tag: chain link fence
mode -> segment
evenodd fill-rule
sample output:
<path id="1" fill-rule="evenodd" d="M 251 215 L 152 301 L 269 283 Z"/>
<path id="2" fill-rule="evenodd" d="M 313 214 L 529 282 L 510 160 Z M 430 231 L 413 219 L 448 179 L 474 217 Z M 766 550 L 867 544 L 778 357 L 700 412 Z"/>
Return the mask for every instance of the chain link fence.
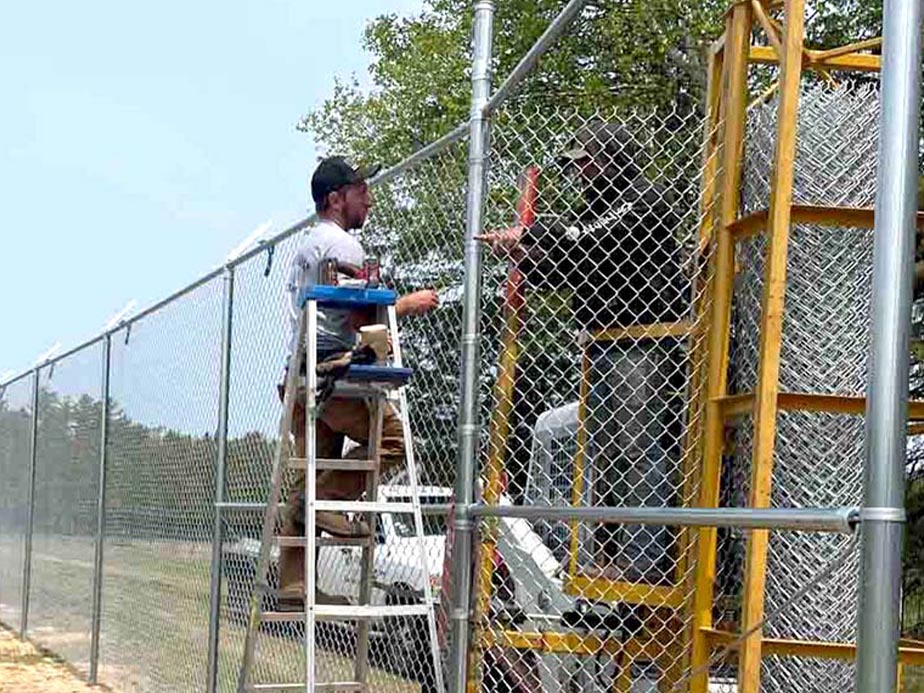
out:
<path id="1" fill-rule="evenodd" d="M 626 108 L 577 100 L 538 67 L 521 91 L 492 112 L 484 230 L 527 226 L 486 243 L 481 269 L 478 491 L 482 503 L 535 508 L 535 518 L 499 517 L 479 521 L 476 534 L 470 674 L 478 690 L 517 693 L 541 691 L 686 692 L 699 672 L 691 664 L 698 535 L 694 528 L 542 518 L 545 510 L 578 507 L 696 508 L 701 497 L 714 227 L 720 169 L 717 151 L 706 146 L 721 129 L 685 98 L 665 108 Z M 120 691 L 236 690 L 281 412 L 279 389 L 287 356 L 286 278 L 310 219 L 103 338 L 38 369 L 38 412 L 33 412 L 34 381 L 28 374 L 3 386 L 0 403 L 0 621 L 21 626 L 24 576 L 30 580 L 29 636 L 92 673 L 94 587 L 101 587 L 98 680 Z M 469 138 L 455 134 L 424 156 L 399 164 L 373 185 L 375 205 L 360 239 L 399 293 L 435 287 L 440 308 L 400 324 L 405 363 L 415 371 L 407 396 L 424 513 L 426 566 L 419 564 L 411 517 L 386 512 L 378 518 L 374 604 L 420 602 L 425 582 L 435 589 L 440 651 L 449 667 L 451 510 L 457 471 Z M 796 224 L 791 232 L 781 390 L 859 396 L 867 379 L 872 232 Z M 848 645 L 854 642 L 858 553 L 849 535 L 774 531 L 770 542 L 764 637 Z M 808 85 L 801 96 L 795 203 L 861 206 L 873 204 L 879 96 L 876 82 Z M 862 488 L 862 419 L 840 414 L 780 412 L 771 504 L 778 509 L 859 505 Z M 708 677 L 710 693 L 736 693 L 747 530 L 719 531 Z M 425 618 L 374 620 L 368 684 L 375 691 L 435 691 L 436 685 Z M 766 241 L 760 236 L 738 242 L 732 324 L 730 393 L 750 392 L 756 383 Z M 852 690 L 853 662 L 789 655 L 770 643 L 762 663 L 762 691 Z M 772 99 L 748 110 L 741 214 L 767 207 L 777 105 Z M 305 679 L 302 625 L 267 622 L 258 635 L 253 681 L 295 683 Z M 721 484 L 724 507 L 747 507 L 754 419 L 742 415 L 728 426 Z M 358 645 L 355 624 L 322 623 L 317 632 L 316 678 L 325 682 L 349 680 Z M 331 598 L 358 600 L 359 547 L 321 547 L 317 564 L 318 588 Z M 381 499 L 408 500 L 407 476 L 382 478 Z M 103 535 L 97 535 L 101 458 L 105 458 Z M 279 587 L 279 551 L 273 549 L 271 584 Z M 223 319 L 230 364 L 223 389 Z M 94 577 L 94 553 L 101 539 L 102 571 Z M 211 603 L 210 581 L 220 575 L 216 602 Z"/>
<path id="2" fill-rule="evenodd" d="M 401 294 L 434 286 L 440 294 L 440 307 L 424 317 L 402 321 L 401 345 L 405 364 L 414 369 L 413 384 L 407 395 L 422 504 L 443 508 L 425 516 L 427 571 L 420 567 L 411 516 L 383 512 L 376 528 L 376 582 L 371 603 L 392 604 L 421 601 L 425 580 L 438 592 L 441 585 L 446 531 L 446 509 L 451 500 L 456 452 L 455 434 L 459 371 L 458 336 L 461 326 L 463 197 L 466 169 L 466 141 L 462 137 L 414 167 L 382 181 L 375 189 L 375 205 L 361 236 L 365 250 L 379 259 L 383 274 Z M 267 495 L 280 413 L 279 394 L 287 352 L 286 283 L 290 263 L 304 236 L 297 234 L 275 245 L 272 255 L 260 254 L 235 267 L 232 339 L 227 496 L 230 503 L 256 503 L 252 508 L 230 508 L 225 515 L 226 547 L 222 555 L 225 587 L 223 619 L 232 625 L 222 630 L 221 686 L 234 689 L 259 548 L 263 505 Z M 434 675 L 425 618 L 373 620 L 370 683 L 376 690 L 406 691 L 433 686 Z M 254 681 L 295 683 L 304 679 L 305 666 L 300 624 L 272 623 L 266 626 L 257 644 Z M 319 682 L 349 680 L 356 651 L 356 633 L 353 626 L 321 623 L 318 630 L 316 671 Z M 328 597 L 358 600 L 360 547 L 321 547 L 317 567 L 318 588 Z M 400 466 L 397 475 L 381 479 L 380 500 L 409 502 L 408 478 Z M 278 551 L 273 550 L 271 582 L 278 586 Z M 285 485 L 294 484 L 294 473 Z"/>
<path id="3" fill-rule="evenodd" d="M 91 631 L 94 552 L 97 524 L 98 477 L 100 454 L 102 348 L 99 342 L 39 370 L 39 412 L 35 466 L 31 573 L 28 630 L 35 641 L 65 657 L 83 673 L 88 673 Z"/>
<path id="4" fill-rule="evenodd" d="M 488 464 L 503 468 L 500 502 L 538 506 L 691 506 L 698 495 L 696 430 L 702 423 L 709 256 L 699 242 L 701 221 L 711 212 L 700 205 L 704 166 L 702 116 L 692 111 L 547 108 L 524 98 L 510 101 L 493 118 L 488 228 L 513 224 L 520 174 L 531 166 L 540 168 L 531 238 L 485 262 L 484 368 L 516 370 L 512 387 L 494 386 L 489 397 L 491 429 L 485 446 Z M 679 680 L 683 666 L 693 564 L 690 532 L 674 528 L 634 525 L 597 525 L 504 518 L 483 526 L 482 551 L 496 551 L 498 559 L 481 561 L 478 589 L 491 594 L 475 626 L 483 638 L 482 686 L 487 690 L 614 690 Z M 510 267 L 521 270 L 522 309 L 511 323 Z M 481 475 L 492 483 L 490 467 Z M 497 411 L 510 412 L 502 422 Z"/>
<path id="5" fill-rule="evenodd" d="M 146 690 L 204 690 L 209 612 L 209 575 L 212 533 L 221 340 L 222 281 L 214 278 L 142 319 L 112 334 L 110 365 L 110 412 L 108 425 L 104 563 L 102 574 L 102 627 L 100 639 L 100 680 L 119 688 Z"/>

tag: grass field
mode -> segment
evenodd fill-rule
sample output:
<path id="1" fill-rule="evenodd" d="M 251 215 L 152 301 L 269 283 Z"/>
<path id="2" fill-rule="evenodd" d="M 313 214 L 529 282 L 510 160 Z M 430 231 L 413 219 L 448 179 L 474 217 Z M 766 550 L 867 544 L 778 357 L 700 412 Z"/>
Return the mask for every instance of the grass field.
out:
<path id="1" fill-rule="evenodd" d="M 208 640 L 209 545 L 159 541 L 109 541 L 105 548 L 99 680 L 117 691 L 200 691 L 205 689 Z M 89 663 L 93 548 L 92 539 L 36 536 L 33 548 L 33 588 L 31 597 L 29 637 L 62 656 L 80 672 L 88 672 Z M 263 634 L 258 642 L 259 681 L 304 681 L 304 660 L 301 640 L 293 633 Z M 222 618 L 219 657 L 219 690 L 235 691 L 244 632 L 244 627 Z M 352 670 L 351 657 L 322 650 L 317 663 L 319 680 L 350 680 Z M 374 690 L 404 693 L 420 690 L 419 685 L 374 668 L 369 677 Z M 19 610 L 11 603 L 0 608 L 0 618 L 8 618 Z"/>
<path id="2" fill-rule="evenodd" d="M 208 635 L 209 544 L 142 540 L 113 540 L 105 546 L 100 673 L 100 681 L 116 691 L 201 691 L 205 689 Z M 60 656 L 75 670 L 86 675 L 89 664 L 93 547 L 91 538 L 38 536 L 34 537 L 29 637 Z M 261 682 L 296 682 L 304 679 L 303 647 L 297 633 L 278 630 L 262 633 L 258 641 L 258 666 L 254 672 Z M 352 678 L 351 639 L 344 631 L 325 629 L 317 664 L 319 680 L 348 680 Z M 245 630 L 225 613 L 221 623 L 219 657 L 219 691 L 234 692 Z M 419 691 L 420 685 L 375 667 L 369 675 L 373 690 L 400 693 Z M 924 693 L 924 667 L 902 667 L 902 693 Z M 18 625 L 18 601 L 4 592 L 0 620 Z M 0 538 L 0 562 L 17 549 Z M 0 682 L 0 691 L 30 690 L 5 688 Z"/>

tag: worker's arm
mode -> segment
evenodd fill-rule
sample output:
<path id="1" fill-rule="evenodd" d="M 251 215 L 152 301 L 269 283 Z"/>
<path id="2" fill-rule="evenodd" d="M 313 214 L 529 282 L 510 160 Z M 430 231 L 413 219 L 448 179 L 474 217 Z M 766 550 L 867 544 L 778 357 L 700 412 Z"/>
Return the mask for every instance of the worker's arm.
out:
<path id="1" fill-rule="evenodd" d="M 544 284 L 553 287 L 569 285 L 582 259 L 586 258 L 589 248 L 581 248 L 581 238 L 589 238 L 586 234 L 582 236 L 577 228 L 567 228 L 561 225 L 548 225 L 538 222 L 528 227 L 520 226 L 492 231 L 479 235 L 476 239 L 488 244 L 496 255 L 513 260 L 524 274 L 528 283 L 536 285 Z"/>
<path id="2" fill-rule="evenodd" d="M 423 315 L 436 308 L 439 304 L 438 294 L 433 290 L 428 289 L 418 291 L 399 297 L 396 303 L 396 313 L 399 318 L 412 315 L 415 316 Z"/>

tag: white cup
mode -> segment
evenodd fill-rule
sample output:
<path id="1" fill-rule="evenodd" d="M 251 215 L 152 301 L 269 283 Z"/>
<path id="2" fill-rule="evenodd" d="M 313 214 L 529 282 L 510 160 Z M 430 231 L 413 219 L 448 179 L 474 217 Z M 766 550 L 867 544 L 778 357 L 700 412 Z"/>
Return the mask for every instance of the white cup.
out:
<path id="1" fill-rule="evenodd" d="M 388 331 L 386 326 L 382 324 L 375 324 L 360 327 L 360 344 L 364 346 L 368 345 L 372 348 L 376 355 L 376 359 L 378 363 L 384 363 L 388 355 Z"/>

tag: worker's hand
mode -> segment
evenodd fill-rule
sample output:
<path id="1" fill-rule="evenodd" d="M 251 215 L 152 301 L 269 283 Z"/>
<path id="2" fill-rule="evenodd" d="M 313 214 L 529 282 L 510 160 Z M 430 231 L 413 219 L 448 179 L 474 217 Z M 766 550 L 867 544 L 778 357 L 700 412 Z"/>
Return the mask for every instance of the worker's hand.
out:
<path id="1" fill-rule="evenodd" d="M 493 253 L 500 256 L 510 256 L 515 259 L 519 259 L 525 254 L 525 250 L 522 245 L 521 241 L 524 231 L 524 226 L 515 226 L 510 228 L 494 230 L 483 234 L 476 235 L 475 239 L 483 242 L 489 245 Z"/>
<path id="2" fill-rule="evenodd" d="M 438 294 L 433 290 L 427 289 L 414 292 L 406 295 L 399 298 L 396 305 L 396 311 L 399 316 L 413 315 L 418 316 L 423 315 L 436 308 L 439 304 Z"/>

